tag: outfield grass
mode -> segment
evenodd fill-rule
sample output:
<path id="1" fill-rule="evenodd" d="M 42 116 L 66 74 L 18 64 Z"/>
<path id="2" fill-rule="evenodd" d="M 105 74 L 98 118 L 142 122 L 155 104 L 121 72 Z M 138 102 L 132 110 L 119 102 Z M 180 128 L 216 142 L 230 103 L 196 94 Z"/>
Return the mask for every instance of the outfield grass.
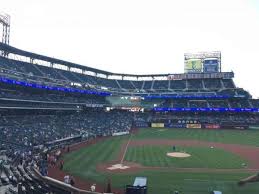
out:
<path id="1" fill-rule="evenodd" d="M 93 180 L 100 183 L 105 183 L 108 176 L 111 178 L 112 186 L 122 188 L 128 184 L 132 184 L 136 176 L 146 176 L 148 179 L 148 194 L 170 194 L 170 190 L 176 189 L 182 191 L 183 194 L 208 194 L 209 189 L 217 189 L 223 191 L 224 194 L 259 194 L 259 184 L 254 183 L 241 188 L 236 185 L 236 182 L 241 178 L 250 175 L 246 173 L 193 173 L 184 173 L 164 170 L 162 171 L 153 170 L 147 171 L 142 171 L 137 173 L 117 174 L 110 174 L 97 172 L 95 167 L 98 163 L 102 163 L 113 160 L 117 157 L 122 142 L 127 140 L 130 136 L 125 136 L 123 137 L 113 137 L 109 139 L 68 154 L 64 156 L 65 163 L 64 166 L 64 170 L 82 178 Z M 231 143 L 253 145 L 259 145 L 259 130 L 240 131 L 224 130 L 207 130 L 185 129 L 172 129 L 164 131 L 160 131 L 157 129 L 141 129 L 138 134 L 133 135 L 132 139 L 152 139 L 156 138 L 167 139 L 191 139 L 227 143 Z M 214 156 L 218 161 L 221 160 L 225 162 L 226 160 L 225 156 L 221 156 L 222 153 L 220 149 L 218 156 Z M 206 154 L 202 160 L 211 160 Z M 126 156 L 126 160 L 130 153 L 130 149 Z M 233 165 L 236 165 L 234 160 Z M 230 162 L 228 165 L 231 167 Z M 178 165 L 184 165 L 179 163 Z"/>
<path id="2" fill-rule="evenodd" d="M 155 167 L 153 166 L 165 167 L 169 167 L 192 168 L 218 168 L 227 169 L 242 168 L 242 163 L 247 163 L 245 160 L 234 154 L 218 148 L 213 148 L 213 149 L 206 147 L 176 147 L 179 151 L 183 150 L 192 156 L 191 157 L 183 158 L 174 158 L 166 156 L 167 152 L 172 152 L 172 146 L 159 146 L 155 145 L 153 146 L 147 145 L 142 146 L 129 147 L 125 158 L 127 161 L 139 163 L 144 166 L 148 166 Z"/>
<path id="3" fill-rule="evenodd" d="M 64 159 L 64 170 L 81 177 L 99 181 L 99 182 L 106 181 L 105 177 L 101 174 L 96 172 L 96 170 L 95 166 L 100 163 L 104 163 L 112 160 L 117 157 L 123 139 L 124 140 L 128 138 L 129 137 L 114 137 L 112 138 L 87 147 L 70 153 L 65 155 L 63 159 Z"/>
<path id="4" fill-rule="evenodd" d="M 164 131 L 160 131 L 162 130 L 158 128 L 149 128 L 147 129 L 140 129 L 138 133 L 133 135 L 133 139 L 178 139 L 195 140 L 199 140 L 213 142 L 218 142 L 231 144 L 235 144 L 250 145 L 259 146 L 259 129 L 237 130 L 220 130 L 198 129 L 161 129 Z"/>
<path id="5" fill-rule="evenodd" d="M 144 176 L 148 178 L 148 194 L 173 194 L 169 191 L 177 190 L 181 192 L 181 194 L 209 194 L 208 191 L 213 189 L 223 191 L 223 194 L 258 194 L 259 188 L 259 184 L 251 184 L 247 186 L 241 188 L 236 185 L 237 181 L 242 177 L 250 176 L 247 174 L 242 174 L 238 173 L 234 174 L 214 173 L 181 173 L 177 172 L 155 171 L 145 171 L 134 174 L 114 175 L 111 176 L 112 180 L 112 185 L 119 187 L 126 184 L 133 183 L 136 176 Z"/>

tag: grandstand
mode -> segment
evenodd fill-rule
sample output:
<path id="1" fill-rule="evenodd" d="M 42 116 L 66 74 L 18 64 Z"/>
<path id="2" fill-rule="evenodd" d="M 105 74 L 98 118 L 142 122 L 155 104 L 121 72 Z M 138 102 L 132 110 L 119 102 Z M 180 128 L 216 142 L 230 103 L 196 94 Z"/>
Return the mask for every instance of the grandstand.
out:
<path id="1" fill-rule="evenodd" d="M 245 90 L 236 86 L 233 80 L 234 76 L 233 72 L 194 73 L 150 75 L 117 74 L 88 67 L 64 61 L 21 50 L 0 42 L 0 49 L 3 54 L 0 58 L 0 112 L 2 117 L 0 134 L 3 139 L 9 140 L 1 143 L 1 149 L 11 161 L 11 165 L 4 165 L 5 172 L 7 179 L 2 178 L 2 183 L 14 185 L 5 190 L 9 193 L 18 193 L 19 187 L 12 187 L 18 184 L 18 180 L 33 176 L 29 166 L 15 167 L 21 159 L 30 163 L 28 151 L 45 145 L 52 149 L 61 145 L 67 145 L 88 139 L 111 135 L 115 133 L 129 131 L 133 128 L 148 127 L 153 123 L 163 123 L 163 126 L 171 128 L 184 128 L 196 123 L 195 127 L 202 128 L 247 128 L 251 125 L 257 125 L 259 121 L 258 113 L 259 107 L 259 101 L 255 99 Z M 68 191 L 56 191 L 61 188 L 41 182 L 32 177 L 25 181 L 21 182 L 24 192 L 36 192 L 45 193 L 48 189 L 58 193 L 64 193 Z M 43 175 L 46 170 L 46 165 L 42 162 L 40 170 Z M 101 117 L 102 122 L 98 122 Z"/>
<path id="2" fill-rule="evenodd" d="M 51 95 L 44 100 L 57 102 L 67 100 L 71 102 L 79 103 L 82 94 L 91 94 L 99 96 L 126 96 L 133 97 L 137 96 L 152 99 L 171 99 L 171 103 L 167 101 L 169 106 L 166 108 L 177 106 L 178 100 L 185 101 L 186 105 L 182 108 L 239 108 L 247 109 L 256 108 L 256 100 L 253 100 L 250 94 L 242 88 L 237 88 L 233 81 L 234 72 L 200 73 L 176 74 L 146 75 L 116 74 L 52 58 L 24 51 L 1 43 L 0 48 L 3 53 L 8 53 L 8 56 L 2 56 L 0 60 L 2 93 L 2 97 L 15 98 L 14 92 L 19 93 L 21 99 L 28 100 L 28 95 L 18 91 L 23 91 L 25 87 L 36 93 L 42 91 L 47 90 Z M 61 100 L 62 95 L 67 95 L 66 99 Z M 100 100 L 100 104 L 105 104 L 105 100 Z M 34 99 L 41 100 L 36 95 Z M 13 92 L 11 87 L 16 87 Z M 64 92 L 64 94 L 60 95 L 56 91 L 60 93 Z M 72 95 L 78 95 L 74 99 Z M 223 99 L 224 104 L 219 101 Z M 19 58 L 25 60 L 16 60 Z M 94 103 L 91 104 L 99 104 L 98 102 Z"/>
<path id="3" fill-rule="evenodd" d="M 234 82 L 234 72 L 221 72 L 221 53 L 217 52 L 193 54 L 185 54 L 185 73 L 179 74 L 166 73 L 162 74 L 139 75 L 120 73 L 114 73 L 22 50 L 9 45 L 9 39 L 0 44 L 0 113 L 1 117 L 0 124 L 0 176 L 0 193 L 10 194 L 35 193 L 45 194 L 50 193 L 93 193 L 89 191 L 82 190 L 47 176 L 50 164 L 49 158 L 58 150 L 62 150 L 62 155 L 66 147 L 90 142 L 119 134 L 128 134 L 135 129 L 156 126 L 167 128 L 247 129 L 255 125 L 259 125 L 259 100 L 252 97 L 250 93 L 243 88 L 238 87 Z M 6 26 L 7 33 L 10 26 Z"/>

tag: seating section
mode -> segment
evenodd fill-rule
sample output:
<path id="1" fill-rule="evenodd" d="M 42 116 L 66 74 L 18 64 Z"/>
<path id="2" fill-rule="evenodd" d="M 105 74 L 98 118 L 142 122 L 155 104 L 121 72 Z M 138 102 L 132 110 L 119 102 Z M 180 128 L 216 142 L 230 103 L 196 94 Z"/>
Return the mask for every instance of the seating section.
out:
<path id="1" fill-rule="evenodd" d="M 110 135 L 115 132 L 128 131 L 131 127 L 133 116 L 133 114 L 129 112 L 119 111 L 115 111 L 107 112 L 95 110 L 90 110 L 80 114 L 71 114 L 65 115 L 61 114 L 45 115 L 25 115 L 3 116 L 0 122 L 0 134 L 1 138 L 6 139 L 10 142 L 18 142 L 16 143 L 24 146 L 39 145 L 59 139 L 79 135 L 84 132 L 90 134 L 94 136 L 103 136 Z M 2 149 L 7 147 L 3 144 L 2 144 Z M 100 117 L 103 120 L 100 123 Z"/>
<path id="2" fill-rule="evenodd" d="M 123 88 L 126 89 L 133 90 L 137 88 L 132 84 L 132 82 L 131 81 L 123 80 L 118 80 L 119 85 Z"/>
<path id="3" fill-rule="evenodd" d="M 111 105 L 111 102 L 106 100 L 105 96 L 94 95 L 69 92 L 47 90 L 35 88 L 30 88 L 23 86 L 8 84 L 4 83 L 0 83 L 0 105 L 3 107 L 30 107 L 53 108 L 63 108 L 82 109 L 85 105 L 90 106 L 107 106 Z M 255 100 L 251 100 L 246 97 L 240 97 L 221 99 L 209 99 L 211 98 L 204 99 L 197 94 L 201 94 L 196 92 L 197 93 L 189 93 L 180 95 L 180 93 L 176 93 L 171 95 L 172 98 L 164 99 L 163 98 L 159 99 L 159 98 L 140 100 L 140 103 L 134 102 L 135 101 L 130 102 L 130 106 L 142 106 L 146 108 L 152 108 L 155 106 L 160 107 L 187 108 L 209 108 L 207 107 L 216 108 L 253 108 L 258 107 Z M 219 92 L 220 95 L 226 96 L 236 96 L 237 91 L 243 92 L 241 89 L 236 90 L 230 89 L 226 89 Z M 183 96 L 188 94 L 193 96 L 193 98 Z M 111 83 L 116 84 L 116 80 L 111 80 L 110 84 Z M 132 87 L 134 87 L 130 81 L 126 83 L 131 83 Z M 247 95 L 249 93 L 242 92 Z"/>
<path id="4" fill-rule="evenodd" d="M 222 88 L 222 86 L 220 80 L 221 79 L 205 79 L 203 80 L 204 82 L 205 88 L 210 89 L 218 89 Z"/>
<path id="5" fill-rule="evenodd" d="M 186 81 L 182 80 L 171 80 L 170 83 L 170 88 L 174 90 L 182 90 L 186 88 Z"/>
<path id="6" fill-rule="evenodd" d="M 239 102 L 240 101 L 229 100 L 230 108 L 241 108 L 241 106 Z"/>
<path id="7" fill-rule="evenodd" d="M 61 74 L 64 80 L 65 77 L 65 79 L 70 80 L 73 82 L 78 83 L 80 83 L 84 81 L 80 79 L 81 78 L 77 76 L 77 73 L 73 73 L 68 71 L 62 70 L 56 70 L 60 72 L 60 76 Z"/>
<path id="8" fill-rule="evenodd" d="M 150 90 L 152 86 L 152 82 L 154 81 L 144 81 L 144 85 L 143 89 L 146 90 Z"/>
<path id="9" fill-rule="evenodd" d="M 40 71 L 44 73 L 44 77 L 45 76 L 49 78 L 51 78 L 59 80 L 65 80 L 65 78 L 58 72 L 61 70 L 56 70 L 56 69 L 43 66 L 38 65 L 37 67 L 41 70 Z"/>
<path id="10" fill-rule="evenodd" d="M 196 91 L 206 91 L 210 90 L 215 91 L 220 95 L 242 95 L 248 97 L 251 95 L 245 90 L 236 88 L 232 79 L 199 79 L 177 80 L 147 80 L 143 81 L 129 80 L 119 80 L 105 78 L 78 73 L 73 72 L 30 63 L 21 61 L 8 59 L 0 56 L 0 71 L 6 75 L 11 74 L 16 76 L 16 78 L 18 74 L 22 79 L 33 79 L 37 81 L 49 83 L 49 82 L 66 84 L 75 83 L 79 84 L 83 87 L 100 90 L 106 89 L 110 91 L 123 92 L 126 90 L 132 91 L 140 93 L 142 92 L 154 94 L 159 93 L 157 92 L 168 93 L 174 91 L 187 91 L 191 92 Z"/>
<path id="11" fill-rule="evenodd" d="M 107 88 L 113 88 L 118 89 L 119 87 L 119 86 L 116 81 L 116 80 L 111 79 L 107 79 L 96 77 L 95 76 L 96 84 L 99 86 L 103 86 Z"/>
<path id="12" fill-rule="evenodd" d="M 158 80 L 160 81 L 157 80 L 155 81 L 154 82 L 153 89 L 158 90 L 163 90 L 161 89 L 168 90 L 169 82 L 168 80 Z"/>
<path id="13" fill-rule="evenodd" d="M 15 60 L 11 60 L 1 57 L 0 62 L 0 66 L 4 68 L 5 69 L 9 69 L 14 71 L 18 71 L 19 72 L 28 74 L 38 76 L 42 76 L 41 72 L 36 69 L 31 63 L 28 63 L 20 61 Z"/>
<path id="14" fill-rule="evenodd" d="M 196 89 L 203 89 L 202 80 L 198 79 L 196 80 L 187 80 L 187 86 L 189 90 Z"/>
<path id="15" fill-rule="evenodd" d="M 212 100 L 214 101 L 210 100 L 207 102 L 209 103 L 209 107 L 214 108 L 230 108 L 228 102 L 224 100 Z"/>
<path id="16" fill-rule="evenodd" d="M 45 164 L 45 169 L 47 165 L 47 160 L 42 155 L 38 153 L 33 156 L 28 152 L 24 152 L 22 155 L 18 154 L 14 155 L 13 153 L 7 153 L 8 161 L 7 159 L 3 165 L 2 163 L 1 169 L 3 169 L 1 176 L 1 184 L 2 184 L 0 189 L 1 193 L 6 194 L 33 194 L 31 193 L 40 194 L 46 194 L 55 193 L 70 194 L 69 187 L 62 187 L 56 184 L 51 184 L 51 185 L 47 183 L 43 180 L 39 178 L 40 175 L 35 173 L 37 172 L 33 169 L 38 168 L 41 172 L 44 167 L 43 164 Z M 37 167 L 36 166 L 37 163 Z"/>
<path id="17" fill-rule="evenodd" d="M 63 103 L 59 105 L 62 107 L 67 106 L 71 106 L 71 105 L 75 106 L 78 104 L 108 104 L 104 96 L 99 96 L 86 94 L 76 93 L 71 93 L 59 91 L 52 91 L 26 87 L 13 85 L 2 83 L 0 83 L 0 103 L 4 104 L 9 103 L 17 105 L 19 104 L 24 106 L 28 103 L 33 103 L 34 101 L 35 106 L 45 105 L 57 107 L 59 103 Z M 40 102 L 36 104 L 36 101 Z M 32 102 L 25 102 L 27 101 L 31 101 Z M 52 102 L 57 102 L 55 103 Z"/>
<path id="18" fill-rule="evenodd" d="M 254 108 L 259 108 L 259 99 L 252 99 L 251 98 L 250 103 L 253 107 Z"/>
<path id="19" fill-rule="evenodd" d="M 137 88 L 139 90 L 141 90 L 143 86 L 144 81 L 132 81 L 132 82 L 136 89 Z"/>
<path id="20" fill-rule="evenodd" d="M 237 95 L 240 96 L 248 98 L 251 98 L 251 96 L 248 92 L 243 89 L 242 89 L 238 88 L 240 89 L 235 90 Z"/>
<path id="21" fill-rule="evenodd" d="M 188 102 L 186 101 L 176 100 L 178 101 L 174 101 L 172 102 L 173 108 L 183 108 L 188 107 Z"/>
<path id="22" fill-rule="evenodd" d="M 225 88 L 230 88 L 231 89 L 235 88 L 235 87 L 234 83 L 232 79 L 222 79 L 223 83 Z"/>
<path id="23" fill-rule="evenodd" d="M 224 89 L 218 92 L 219 95 L 223 95 L 224 97 L 224 95 L 229 96 L 236 96 L 236 90 L 232 89 Z"/>
<path id="24" fill-rule="evenodd" d="M 206 100 L 190 100 L 189 103 L 189 107 L 192 108 L 207 108 L 208 107 L 207 102 Z"/>
<path id="25" fill-rule="evenodd" d="M 201 123 L 206 124 L 210 123 L 215 124 L 223 124 L 227 123 L 238 124 L 243 123 L 241 124 L 248 123 L 257 123 L 259 122 L 259 118 L 257 116 L 250 114 L 251 115 L 246 114 L 236 115 L 226 113 L 225 115 L 224 113 L 216 114 L 188 114 L 189 115 L 183 114 L 168 113 L 166 114 L 153 114 L 151 118 L 149 116 L 149 122 L 163 122 L 166 124 L 175 123 L 179 124 L 180 123 L 194 123 L 194 121 L 197 123 Z M 142 121 L 143 123 L 143 119 L 142 117 Z M 147 121 L 147 116 L 146 119 Z"/>
<path id="26" fill-rule="evenodd" d="M 156 102 L 148 101 L 140 103 L 146 107 L 160 106 L 165 107 L 175 107 L 179 108 L 186 107 L 191 108 L 216 107 L 239 108 L 249 108 L 258 107 L 256 101 L 250 100 L 251 96 L 248 92 L 241 88 L 236 88 L 232 79 L 217 79 L 219 78 L 203 79 L 173 80 L 150 80 L 140 81 L 120 80 L 110 79 L 93 76 L 67 71 L 21 61 L 8 59 L 0 56 L 0 73 L 5 77 L 10 75 L 17 77 L 22 80 L 35 80 L 45 84 L 52 83 L 62 80 L 64 84 L 79 83 L 79 86 L 65 85 L 65 87 L 82 87 L 88 90 L 97 91 L 107 91 L 118 94 L 121 92 L 128 92 L 130 96 L 131 94 L 139 95 L 143 94 L 147 95 L 150 94 L 156 96 L 163 94 L 168 95 L 168 93 L 172 96 L 176 97 L 183 96 L 193 96 L 194 99 L 188 98 L 189 102 L 186 98 L 175 100 L 168 100 Z M 16 106 L 20 107 L 22 105 L 37 107 L 46 107 L 50 108 L 55 107 L 76 108 L 80 103 L 105 105 L 109 104 L 104 97 L 93 95 L 85 95 L 78 93 L 67 93 L 59 91 L 40 91 L 40 89 L 24 88 L 21 86 L 5 86 L 8 84 L 0 83 L 1 88 L 0 91 L 0 103 L 3 107 L 7 105 L 12 107 Z M 230 98 L 229 100 L 212 99 L 196 99 L 205 96 L 210 96 L 212 95 L 219 95 Z M 66 105 L 58 104 L 49 104 L 55 102 L 66 103 Z M 26 102 L 22 103 L 22 100 L 28 100 L 31 102 Z M 16 101 L 10 101 L 10 99 L 16 99 Z M 32 103 L 31 101 L 41 101 Z"/>

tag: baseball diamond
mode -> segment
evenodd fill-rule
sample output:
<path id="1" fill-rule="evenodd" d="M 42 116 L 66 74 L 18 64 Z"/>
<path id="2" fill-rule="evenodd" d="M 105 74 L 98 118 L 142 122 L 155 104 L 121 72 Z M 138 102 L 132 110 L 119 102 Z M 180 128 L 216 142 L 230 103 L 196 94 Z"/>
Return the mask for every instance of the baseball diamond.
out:
<path id="1" fill-rule="evenodd" d="M 75 151 L 64 155 L 64 171 L 75 176 L 83 182 L 97 182 L 101 185 L 105 183 L 106 177 L 110 178 L 112 183 L 118 190 L 123 189 L 123 185 L 130 181 L 136 176 L 147 176 L 152 183 L 149 188 L 149 193 L 161 192 L 175 188 L 184 192 L 205 194 L 211 186 L 219 188 L 226 193 L 232 193 L 240 189 L 234 184 L 240 176 L 244 177 L 250 173 L 255 172 L 259 167 L 258 161 L 259 157 L 258 137 L 259 131 L 255 130 L 242 131 L 222 130 L 218 131 L 212 130 L 195 130 L 195 137 L 193 129 L 175 129 L 161 130 L 154 128 L 148 128 L 142 129 L 130 136 L 125 136 L 108 138 L 103 141 L 99 141 L 89 146 L 82 145 L 75 147 Z M 187 158 L 167 158 L 166 153 L 172 150 L 172 145 L 176 145 L 176 149 L 190 154 L 191 156 Z M 128 167 L 124 169 L 120 168 L 112 170 L 107 169 L 113 165 L 120 163 L 126 149 L 126 155 L 122 164 Z M 251 193 L 256 193 L 259 186 L 255 185 L 249 188 L 242 188 L 242 190 Z M 56 178 L 63 178 L 51 173 L 51 168 L 50 174 Z M 255 141 L 250 141 L 252 137 Z M 244 132 L 248 135 L 243 136 Z M 85 188 L 82 183 L 82 188 Z M 224 134 L 224 137 L 220 136 Z"/>

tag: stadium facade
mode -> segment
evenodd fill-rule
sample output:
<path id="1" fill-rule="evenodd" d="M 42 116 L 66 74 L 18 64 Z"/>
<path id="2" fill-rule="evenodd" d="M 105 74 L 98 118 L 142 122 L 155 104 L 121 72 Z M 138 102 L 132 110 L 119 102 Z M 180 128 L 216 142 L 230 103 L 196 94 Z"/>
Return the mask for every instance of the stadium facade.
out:
<path id="1" fill-rule="evenodd" d="M 245 128 L 258 122 L 259 100 L 252 98 L 251 94 L 244 89 L 236 86 L 233 80 L 234 76 L 234 72 L 221 72 L 221 56 L 220 52 L 196 54 L 185 54 L 185 68 L 186 72 L 182 74 L 158 74 L 144 75 L 122 74 L 114 73 L 97 69 L 29 52 L 1 43 L 0 48 L 2 55 L 0 59 L 1 106 L 2 111 L 18 109 L 51 110 L 83 111 L 90 108 L 98 108 L 106 111 L 115 110 L 123 110 L 137 112 L 142 112 L 152 115 L 149 120 L 141 123 L 136 121 L 136 126 L 148 126 L 157 121 L 161 126 L 210 128 L 229 127 Z"/>

